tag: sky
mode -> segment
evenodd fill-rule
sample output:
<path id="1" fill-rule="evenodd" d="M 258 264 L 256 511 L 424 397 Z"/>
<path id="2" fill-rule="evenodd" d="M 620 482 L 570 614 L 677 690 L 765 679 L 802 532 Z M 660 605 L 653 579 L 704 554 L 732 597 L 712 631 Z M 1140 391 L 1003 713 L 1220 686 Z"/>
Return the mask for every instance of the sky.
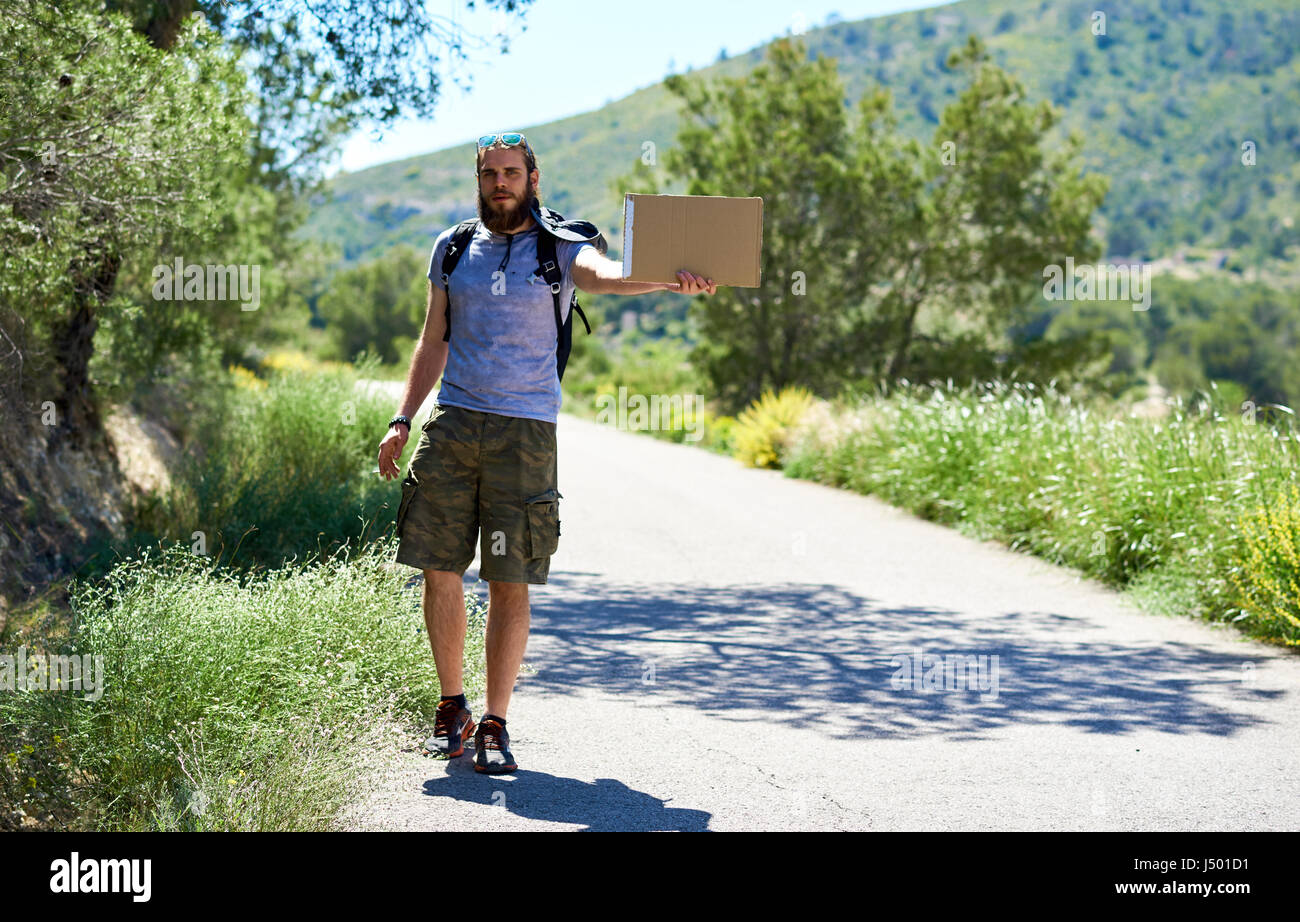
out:
<path id="1" fill-rule="evenodd" d="M 699 69 L 715 62 L 722 47 L 733 57 L 779 36 L 823 25 L 832 12 L 847 21 L 940 5 L 950 0 L 618 0 L 534 0 L 520 16 L 505 17 L 478 4 L 473 12 L 466 9 L 465 0 L 428 0 L 431 12 L 486 40 L 476 49 L 466 42 L 472 86 L 465 90 L 444 75 L 438 111 L 433 119 L 399 121 L 381 132 L 370 127 L 360 130 L 343 145 L 342 157 L 330 169 L 350 171 L 462 144 L 490 131 L 519 129 L 591 111 L 689 67 Z M 505 23 L 509 52 L 500 54 L 500 39 L 491 39 Z M 564 66 L 539 64 L 558 53 Z M 591 76 L 564 79 L 563 71 Z"/>

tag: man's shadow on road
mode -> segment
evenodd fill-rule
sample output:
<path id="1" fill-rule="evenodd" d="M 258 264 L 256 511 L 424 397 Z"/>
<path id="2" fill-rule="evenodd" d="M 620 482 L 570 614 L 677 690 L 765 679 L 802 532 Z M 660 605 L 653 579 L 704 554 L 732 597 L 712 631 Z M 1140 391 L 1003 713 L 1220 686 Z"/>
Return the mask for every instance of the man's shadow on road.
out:
<path id="1" fill-rule="evenodd" d="M 497 806 L 513 814 L 535 820 L 584 825 L 579 831 L 707 831 L 711 815 L 705 811 L 667 806 L 668 801 L 633 789 L 617 779 L 602 778 L 590 783 L 542 772 L 522 769 L 506 775 L 494 776 L 476 772 L 469 758 L 446 762 L 447 774 L 424 781 L 423 793 L 431 797 L 446 797 L 463 802 Z"/>

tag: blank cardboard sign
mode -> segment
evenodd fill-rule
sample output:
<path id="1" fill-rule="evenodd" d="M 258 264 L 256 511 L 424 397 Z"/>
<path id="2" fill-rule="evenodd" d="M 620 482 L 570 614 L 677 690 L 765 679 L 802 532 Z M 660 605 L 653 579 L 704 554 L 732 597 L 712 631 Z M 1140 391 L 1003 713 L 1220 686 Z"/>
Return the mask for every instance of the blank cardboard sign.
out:
<path id="1" fill-rule="evenodd" d="M 625 197 L 623 241 L 623 278 L 646 282 L 677 282 L 676 272 L 682 269 L 713 280 L 718 286 L 757 287 L 761 284 L 761 259 L 763 200 L 759 197 L 655 195 L 628 193 Z"/>

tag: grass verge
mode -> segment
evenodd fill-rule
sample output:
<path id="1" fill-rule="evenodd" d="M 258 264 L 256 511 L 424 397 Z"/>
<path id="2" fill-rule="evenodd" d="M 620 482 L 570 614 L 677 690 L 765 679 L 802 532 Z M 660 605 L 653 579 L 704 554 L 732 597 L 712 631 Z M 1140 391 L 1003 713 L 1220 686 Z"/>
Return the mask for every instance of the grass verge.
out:
<path id="1" fill-rule="evenodd" d="M 416 593 L 406 588 L 408 569 L 391 563 L 393 541 L 384 538 L 356 553 L 290 565 L 254 577 L 222 570 L 177 544 L 120 563 L 105 579 L 72 587 L 72 634 L 56 648 L 26 652 L 97 657 L 103 669 L 100 691 L 33 689 L 0 695 L 0 793 L 12 807 L 0 825 L 125 830 L 203 830 L 330 829 L 366 780 L 366 767 L 393 747 L 394 737 L 417 732 L 432 719 L 439 688 Z M 466 694 L 483 692 L 483 605 L 468 595 Z"/>
<path id="2" fill-rule="evenodd" d="M 998 383 L 967 389 L 899 390 L 889 396 L 818 405 L 804 417 L 785 467 L 786 474 L 875 495 L 928 519 L 956 526 L 977 539 L 994 539 L 1131 592 L 1145 608 L 1233 622 L 1255 638 L 1288 645 L 1300 643 L 1296 588 L 1300 572 L 1294 527 L 1300 520 L 1292 487 L 1300 480 L 1300 443 L 1288 409 L 1275 407 L 1268 422 L 1224 414 L 1210 402 L 1178 406 L 1160 421 L 1107 413 L 1050 389 Z M 1285 507 L 1286 516 L 1268 513 Z"/>

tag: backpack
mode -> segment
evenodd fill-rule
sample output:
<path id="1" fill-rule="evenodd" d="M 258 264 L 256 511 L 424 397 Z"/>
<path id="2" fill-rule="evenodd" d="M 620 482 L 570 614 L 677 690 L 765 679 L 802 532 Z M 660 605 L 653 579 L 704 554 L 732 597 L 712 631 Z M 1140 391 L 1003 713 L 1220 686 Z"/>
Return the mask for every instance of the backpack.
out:
<path id="1" fill-rule="evenodd" d="M 539 205 L 531 211 L 539 229 L 537 248 L 539 273 L 550 288 L 553 297 L 554 315 L 557 329 L 556 362 L 558 378 L 562 380 L 571 348 L 573 312 L 577 311 L 589 335 L 591 330 L 588 320 L 578 304 L 576 286 L 571 297 L 569 314 L 562 322 L 560 299 L 563 277 L 556 255 L 556 237 L 573 242 L 591 242 L 603 256 L 607 249 L 606 241 L 595 226 L 589 222 L 576 220 L 568 221 L 551 209 Z M 443 339 L 449 342 L 451 330 L 451 298 L 448 280 L 481 222 L 477 218 L 464 221 L 457 225 L 448 244 L 442 263 L 441 278 L 447 289 L 446 328 Z"/>

